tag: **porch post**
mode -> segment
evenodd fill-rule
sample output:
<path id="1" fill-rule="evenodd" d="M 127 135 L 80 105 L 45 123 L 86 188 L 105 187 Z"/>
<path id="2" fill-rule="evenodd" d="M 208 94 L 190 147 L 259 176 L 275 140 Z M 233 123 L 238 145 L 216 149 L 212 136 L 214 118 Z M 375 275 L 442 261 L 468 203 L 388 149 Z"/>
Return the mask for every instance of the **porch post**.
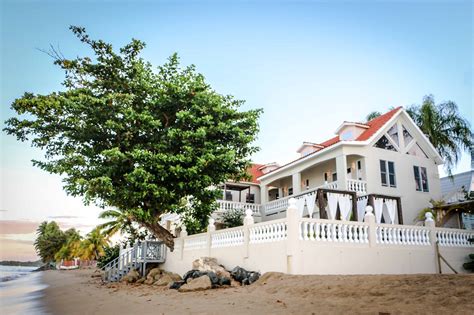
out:
<path id="1" fill-rule="evenodd" d="M 292 175 L 292 181 L 293 195 L 298 194 L 301 192 L 301 174 L 302 173 L 298 172 Z"/>
<path id="2" fill-rule="evenodd" d="M 268 186 L 265 184 L 261 184 L 261 194 L 260 199 L 261 197 L 261 203 L 262 205 L 268 202 Z"/>
<path id="3" fill-rule="evenodd" d="M 286 213 L 287 227 L 286 253 L 287 257 L 287 273 L 292 274 L 296 274 L 298 270 L 299 260 L 299 214 L 298 209 L 296 205 L 296 200 L 293 198 L 289 198 L 289 206 Z"/>
<path id="4" fill-rule="evenodd" d="M 342 154 L 342 155 L 336 157 L 336 162 L 337 182 L 338 187 L 336 188 L 339 190 L 347 190 L 347 160 L 346 155 Z"/>

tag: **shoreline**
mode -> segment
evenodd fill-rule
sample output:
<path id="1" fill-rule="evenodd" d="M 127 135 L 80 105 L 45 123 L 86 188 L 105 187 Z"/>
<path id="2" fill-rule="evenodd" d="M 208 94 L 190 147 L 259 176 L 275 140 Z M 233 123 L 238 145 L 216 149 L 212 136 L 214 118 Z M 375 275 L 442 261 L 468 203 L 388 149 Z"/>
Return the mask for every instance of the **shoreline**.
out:
<path id="1" fill-rule="evenodd" d="M 372 314 L 387 313 L 406 314 L 410 313 L 451 314 L 464 314 L 470 309 L 474 309 L 474 275 L 408 275 L 306 276 L 295 276 L 276 273 L 268 274 L 252 285 L 244 287 L 233 287 L 195 292 L 183 293 L 156 286 L 119 283 L 102 284 L 100 277 L 91 277 L 95 271 L 91 269 L 63 271 L 58 270 L 41 272 L 43 282 L 49 286 L 44 291 L 44 303 L 46 310 L 52 314 L 187 314 L 220 314 L 224 313 L 237 314 L 302 314 L 323 313 L 340 314 L 345 312 Z"/>

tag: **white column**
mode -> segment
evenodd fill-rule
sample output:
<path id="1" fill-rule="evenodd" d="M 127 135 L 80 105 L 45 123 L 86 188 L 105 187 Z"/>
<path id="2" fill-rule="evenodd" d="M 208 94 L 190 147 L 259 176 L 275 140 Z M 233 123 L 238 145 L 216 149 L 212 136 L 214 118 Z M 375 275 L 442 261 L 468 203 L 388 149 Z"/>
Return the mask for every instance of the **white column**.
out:
<path id="1" fill-rule="evenodd" d="M 260 195 L 261 200 L 261 204 L 263 204 L 267 203 L 269 198 L 268 197 L 268 186 L 266 184 L 262 184 L 260 185 L 261 189 L 261 197 Z"/>
<path id="2" fill-rule="evenodd" d="M 297 258 L 300 258 L 299 253 L 299 213 L 298 209 L 296 205 L 296 200 L 293 198 L 289 198 L 289 206 L 286 213 L 287 227 L 287 239 L 286 243 L 287 265 L 287 273 L 292 274 L 296 274 L 298 268 L 297 266 L 299 262 Z"/>
<path id="3" fill-rule="evenodd" d="M 341 155 L 337 157 L 336 158 L 336 169 L 338 181 L 337 182 L 339 191 L 340 190 L 347 190 L 347 162 L 346 155 Z"/>
<path id="4" fill-rule="evenodd" d="M 369 205 L 367 206 L 366 207 L 366 212 L 364 218 L 364 222 L 369 224 L 368 232 L 369 246 L 374 248 L 377 244 L 376 243 L 376 226 L 375 217 L 373 213 L 373 207 Z"/>
<path id="5" fill-rule="evenodd" d="M 244 258 L 248 258 L 249 256 L 249 248 L 250 234 L 250 230 L 249 226 L 253 225 L 254 221 L 253 214 L 251 209 L 247 209 L 246 211 L 246 215 L 243 222 L 244 226 Z"/>
<path id="6" fill-rule="evenodd" d="M 434 273 L 441 273 L 441 269 L 440 262 L 438 255 L 438 248 L 436 232 L 436 227 L 435 222 L 433 218 L 433 214 L 431 212 L 427 212 L 426 211 L 425 216 L 424 226 L 429 228 L 430 229 L 430 233 L 429 240 L 432 248 L 433 254 L 433 259 Z"/>
<path id="7" fill-rule="evenodd" d="M 301 192 L 301 174 L 302 173 L 298 172 L 292 175 L 292 181 L 293 195 L 297 194 Z"/>
<path id="8" fill-rule="evenodd" d="M 283 190 L 280 186 L 278 189 L 278 198 L 282 198 L 283 196 Z"/>

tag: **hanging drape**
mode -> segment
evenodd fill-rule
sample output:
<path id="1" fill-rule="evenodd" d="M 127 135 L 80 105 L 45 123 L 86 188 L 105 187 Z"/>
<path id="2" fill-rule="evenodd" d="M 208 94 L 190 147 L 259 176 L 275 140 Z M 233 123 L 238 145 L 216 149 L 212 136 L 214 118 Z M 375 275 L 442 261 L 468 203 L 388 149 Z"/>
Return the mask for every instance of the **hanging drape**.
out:
<path id="1" fill-rule="evenodd" d="M 376 223 L 381 223 L 382 214 L 384 201 L 382 198 L 374 198 L 374 208 Z"/>
<path id="2" fill-rule="evenodd" d="M 296 199 L 296 203 L 298 210 L 300 219 L 302 217 L 303 217 L 304 208 L 305 204 L 305 199 L 302 197 L 300 197 Z"/>
<path id="3" fill-rule="evenodd" d="M 392 224 L 396 223 L 395 222 L 395 216 L 397 204 L 396 200 L 392 199 L 386 199 L 385 202 L 387 208 L 388 216 L 389 216 L 388 221 L 386 218 L 386 222 Z"/>
<path id="4" fill-rule="evenodd" d="M 349 195 L 339 195 L 338 197 L 339 207 L 341 215 L 341 220 L 345 220 L 345 221 L 349 220 L 352 206 L 351 203 L 351 199 Z"/>
<path id="5" fill-rule="evenodd" d="M 357 208 L 358 220 L 359 222 L 363 222 L 364 220 L 366 207 L 368 202 L 368 198 L 364 198 L 357 200 Z"/>
<path id="6" fill-rule="evenodd" d="M 311 193 L 313 194 L 306 195 L 305 198 L 307 208 L 308 212 L 310 218 L 312 218 L 312 215 L 314 211 L 316 199 L 316 193 Z"/>
<path id="7" fill-rule="evenodd" d="M 331 193 L 327 193 L 328 205 L 328 219 L 333 220 L 337 219 L 336 218 L 336 214 L 337 210 L 338 197 L 337 194 Z"/>

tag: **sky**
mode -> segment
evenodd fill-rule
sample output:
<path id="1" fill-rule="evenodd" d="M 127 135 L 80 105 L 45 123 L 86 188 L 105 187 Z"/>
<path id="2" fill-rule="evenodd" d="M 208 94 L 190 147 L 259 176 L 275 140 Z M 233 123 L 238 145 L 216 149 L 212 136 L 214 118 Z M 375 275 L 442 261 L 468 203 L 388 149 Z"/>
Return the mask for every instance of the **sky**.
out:
<path id="1" fill-rule="evenodd" d="M 0 125 L 3 130 L 4 120 L 14 115 L 10 107 L 12 101 L 27 91 L 42 94 L 62 90 L 63 73 L 43 51 L 53 44 L 67 57 L 91 55 L 91 51 L 77 40 L 68 29 L 69 25 L 85 26 L 91 37 L 112 43 L 117 49 L 136 37 L 148 45 L 141 56 L 155 65 L 163 64 L 172 53 L 177 52 L 183 65 L 194 64 L 215 90 L 222 94 L 231 94 L 246 101 L 242 109 L 263 108 L 257 145 L 262 149 L 252 157 L 256 163 L 276 162 L 284 163 L 296 157 L 296 150 L 303 141 L 321 142 L 333 136 L 336 129 L 344 120 L 363 121 L 368 113 L 375 110 L 385 112 L 388 108 L 421 103 L 424 95 L 433 94 L 438 102 L 449 100 L 456 102 L 462 115 L 473 124 L 473 1 L 199 1 L 16 1 L 0 0 L 1 39 L 0 62 L 1 79 L 0 86 Z M 81 199 L 68 196 L 62 191 L 61 178 L 32 167 L 31 159 L 42 159 L 42 152 L 2 132 L 0 136 L 0 259 L 36 260 L 32 244 L 36 227 L 42 220 L 57 220 L 62 228 L 77 227 L 83 235 L 98 223 L 97 216 L 101 210 L 93 206 L 84 206 Z M 464 154 L 454 173 L 470 170 L 469 154 Z"/>

